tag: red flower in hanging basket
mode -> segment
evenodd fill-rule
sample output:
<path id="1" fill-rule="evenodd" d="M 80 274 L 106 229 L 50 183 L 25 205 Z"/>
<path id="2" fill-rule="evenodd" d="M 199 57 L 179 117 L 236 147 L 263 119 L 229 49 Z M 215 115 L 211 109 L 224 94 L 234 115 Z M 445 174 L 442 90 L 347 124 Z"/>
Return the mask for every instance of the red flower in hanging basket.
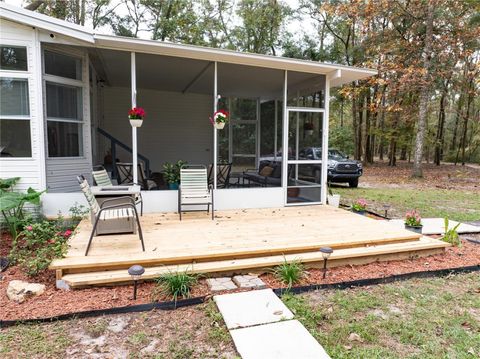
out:
<path id="1" fill-rule="evenodd" d="M 130 110 L 129 109 L 128 115 L 129 119 L 140 119 L 140 120 L 144 118 L 146 114 L 144 109 L 140 107 L 135 107 Z"/>
<path id="2" fill-rule="evenodd" d="M 310 122 L 308 122 L 304 124 L 304 130 L 307 131 L 307 130 L 310 131 L 314 130 L 314 124 Z"/>
<path id="3" fill-rule="evenodd" d="M 218 110 L 213 114 L 213 118 L 211 117 L 209 118 L 212 125 L 220 123 L 227 123 L 228 121 L 229 114 L 227 111 L 223 110 Z"/>

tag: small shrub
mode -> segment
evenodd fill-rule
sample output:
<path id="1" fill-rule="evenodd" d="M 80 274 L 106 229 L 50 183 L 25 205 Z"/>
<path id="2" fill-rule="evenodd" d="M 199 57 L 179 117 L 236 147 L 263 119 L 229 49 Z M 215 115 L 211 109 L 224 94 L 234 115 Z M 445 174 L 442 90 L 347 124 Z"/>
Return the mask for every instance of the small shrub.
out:
<path id="1" fill-rule="evenodd" d="M 449 222 L 448 218 L 444 218 L 445 228 L 445 234 L 443 238 L 441 239 L 446 242 L 458 247 L 461 246 L 461 241 L 458 234 L 457 230 L 460 225 L 460 223 L 459 223 L 453 228 L 449 229 Z"/>
<path id="2" fill-rule="evenodd" d="M 68 239 L 74 232 L 70 229 L 63 230 L 56 221 L 50 221 L 44 220 L 44 221 L 28 224 L 24 229 L 13 241 L 9 257 L 13 264 L 18 264 L 24 270 L 27 275 L 32 276 L 38 275 L 41 271 L 46 270 L 53 259 L 63 257 L 66 253 L 68 247 L 67 243 Z"/>
<path id="3" fill-rule="evenodd" d="M 279 280 L 286 284 L 288 288 L 291 288 L 295 283 L 299 282 L 301 278 L 305 275 L 304 267 L 302 263 L 298 261 L 287 262 L 285 259 L 283 264 L 280 265 L 275 268 L 274 273 L 278 280 Z"/>
<path id="4" fill-rule="evenodd" d="M 156 279 L 157 286 L 152 294 L 154 300 L 158 299 L 158 294 L 160 293 L 172 296 L 176 303 L 178 297 L 183 297 L 185 298 L 190 297 L 190 291 L 193 286 L 198 282 L 198 275 L 190 274 L 186 271 L 182 272 L 172 272 L 164 274 Z"/>

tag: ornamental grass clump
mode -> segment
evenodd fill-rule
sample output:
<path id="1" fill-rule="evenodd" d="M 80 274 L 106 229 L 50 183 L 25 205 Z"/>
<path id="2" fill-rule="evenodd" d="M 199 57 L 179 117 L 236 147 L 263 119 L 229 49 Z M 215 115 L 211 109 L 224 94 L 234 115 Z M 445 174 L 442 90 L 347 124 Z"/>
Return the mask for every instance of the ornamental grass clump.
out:
<path id="1" fill-rule="evenodd" d="M 366 200 L 362 198 L 361 198 L 357 200 L 352 204 L 352 210 L 355 212 L 365 212 L 366 209 L 368 204 Z"/>
<path id="2" fill-rule="evenodd" d="M 459 223 L 454 227 L 449 229 L 449 222 L 448 218 L 444 218 L 444 226 L 445 234 L 442 240 L 453 245 L 454 246 L 460 247 L 461 245 L 461 241 L 458 234 L 457 230 L 460 225 L 460 223 Z"/>
<path id="3" fill-rule="evenodd" d="M 158 300 L 159 294 L 163 294 L 165 295 L 172 296 L 175 302 L 177 301 L 178 297 L 189 298 L 191 293 L 191 289 L 198 281 L 198 275 L 190 274 L 186 270 L 183 272 L 172 272 L 166 273 L 162 275 L 158 278 L 156 280 L 157 285 L 154 289 L 152 293 L 152 300 Z"/>
<path id="4" fill-rule="evenodd" d="M 293 286 L 293 284 L 297 283 L 305 276 L 305 272 L 303 264 L 300 261 L 296 260 L 289 262 L 284 258 L 284 263 L 278 266 L 274 269 L 274 273 L 275 277 L 283 283 L 286 284 L 289 289 Z"/>
<path id="5" fill-rule="evenodd" d="M 412 210 L 407 212 L 406 211 L 405 220 L 405 225 L 412 227 L 421 227 L 422 225 L 421 221 L 421 217 L 418 211 L 414 210 Z"/>

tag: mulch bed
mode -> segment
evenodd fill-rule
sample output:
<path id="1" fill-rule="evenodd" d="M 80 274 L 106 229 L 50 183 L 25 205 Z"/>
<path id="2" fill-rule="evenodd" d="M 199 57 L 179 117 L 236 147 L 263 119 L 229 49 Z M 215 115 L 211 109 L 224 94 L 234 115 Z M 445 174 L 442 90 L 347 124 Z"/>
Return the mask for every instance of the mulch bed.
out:
<path id="1" fill-rule="evenodd" d="M 49 317 L 74 312 L 98 309 L 102 309 L 148 303 L 152 302 L 152 292 L 155 286 L 153 282 L 142 283 L 139 287 L 136 302 L 132 298 L 132 285 L 127 285 L 108 287 L 96 287 L 69 291 L 57 290 L 55 286 L 55 275 L 53 271 L 48 271 L 34 278 L 30 278 L 23 274 L 20 268 L 14 266 L 1 273 L 0 286 L 0 320 L 28 319 Z M 427 257 L 405 260 L 370 263 L 366 265 L 337 267 L 329 269 L 326 280 L 322 279 L 323 271 L 319 269 L 309 269 L 305 278 L 298 285 L 305 285 L 340 282 L 388 276 L 419 271 L 444 269 L 475 265 L 480 265 L 480 245 L 463 240 L 460 248 L 455 247 L 447 248 L 446 253 Z M 45 293 L 37 297 L 31 298 L 20 305 L 7 299 L 5 292 L 9 282 L 14 279 L 42 283 L 47 286 Z M 191 292 L 192 297 L 211 295 L 204 279 L 201 279 Z M 265 273 L 260 276 L 271 288 L 285 287 L 270 273 Z M 4 256 L 9 240 L 3 236 L 0 251 Z M 160 301 L 173 299 L 163 296 L 158 297 Z M 480 239 L 480 235 L 471 235 L 467 236 Z"/>

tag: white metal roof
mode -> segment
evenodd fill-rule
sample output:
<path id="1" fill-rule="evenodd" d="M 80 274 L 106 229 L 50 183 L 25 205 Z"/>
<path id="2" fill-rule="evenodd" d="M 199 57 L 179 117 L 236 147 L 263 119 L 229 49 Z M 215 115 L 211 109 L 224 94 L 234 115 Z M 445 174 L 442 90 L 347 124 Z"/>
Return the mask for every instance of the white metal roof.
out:
<path id="1" fill-rule="evenodd" d="M 333 64 L 266 55 L 247 53 L 229 50 L 189 45 L 184 45 L 158 41 L 99 34 L 95 34 L 92 29 L 57 19 L 48 16 L 0 2 L 0 17 L 12 21 L 37 27 L 44 30 L 71 37 L 86 42 L 85 46 L 124 51 L 130 51 L 177 57 L 261 67 L 268 68 L 329 75 L 331 79 L 330 86 L 337 86 L 357 80 L 363 79 L 377 74 L 377 70 Z"/>

